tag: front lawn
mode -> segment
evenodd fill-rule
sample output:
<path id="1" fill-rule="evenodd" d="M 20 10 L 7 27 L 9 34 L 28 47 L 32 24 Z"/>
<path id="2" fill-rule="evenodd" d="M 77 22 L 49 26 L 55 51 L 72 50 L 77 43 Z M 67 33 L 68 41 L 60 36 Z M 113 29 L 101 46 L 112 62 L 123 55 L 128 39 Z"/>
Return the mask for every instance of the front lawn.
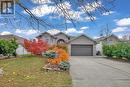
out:
<path id="1" fill-rule="evenodd" d="M 43 58 L 32 57 L 29 57 L 25 58 L 10 59 L 4 60 L 0 60 L 0 68 L 3 67 L 4 72 L 4 76 L 2 77 L 0 77 L 0 87 L 72 87 L 72 82 L 71 77 L 69 73 L 70 72 L 64 71 L 66 72 L 51 71 L 45 72 L 47 71 L 42 70 L 42 68 L 45 64 L 44 63 L 45 59 Z"/>

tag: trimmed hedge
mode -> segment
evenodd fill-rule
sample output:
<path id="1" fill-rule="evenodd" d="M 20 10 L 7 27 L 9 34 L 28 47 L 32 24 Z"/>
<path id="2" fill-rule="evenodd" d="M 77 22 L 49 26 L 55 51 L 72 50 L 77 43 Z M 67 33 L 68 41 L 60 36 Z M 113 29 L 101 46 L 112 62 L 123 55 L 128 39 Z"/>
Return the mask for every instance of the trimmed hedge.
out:
<path id="1" fill-rule="evenodd" d="M 128 58 L 126 59 L 130 60 L 130 44 L 124 43 L 116 43 L 118 44 L 108 45 L 103 45 L 103 51 L 104 55 L 105 55 L 109 57 L 118 58 L 122 58 L 120 59 L 124 58 Z"/>

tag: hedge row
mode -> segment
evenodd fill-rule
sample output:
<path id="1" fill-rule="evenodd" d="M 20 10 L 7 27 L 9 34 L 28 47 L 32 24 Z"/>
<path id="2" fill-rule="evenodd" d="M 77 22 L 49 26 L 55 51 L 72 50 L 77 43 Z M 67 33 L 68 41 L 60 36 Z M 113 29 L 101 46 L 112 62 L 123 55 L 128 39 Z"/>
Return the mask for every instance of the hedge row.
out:
<path id="1" fill-rule="evenodd" d="M 0 54 L 4 54 L 2 55 L 10 57 L 11 56 L 16 56 L 16 50 L 18 47 L 18 43 L 17 45 L 16 39 L 7 40 L 3 39 L 0 39 Z"/>
<path id="2" fill-rule="evenodd" d="M 126 59 L 130 60 L 130 44 L 124 43 L 116 43 L 118 44 L 108 45 L 103 45 L 103 51 L 104 55 L 109 56 L 107 57 L 120 58 L 128 58 Z"/>

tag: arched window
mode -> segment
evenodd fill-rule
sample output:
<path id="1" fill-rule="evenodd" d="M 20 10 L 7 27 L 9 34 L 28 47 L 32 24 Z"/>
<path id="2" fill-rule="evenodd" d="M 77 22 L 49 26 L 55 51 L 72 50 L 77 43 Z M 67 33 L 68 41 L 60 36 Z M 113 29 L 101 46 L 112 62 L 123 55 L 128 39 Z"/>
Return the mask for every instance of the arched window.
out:
<path id="1" fill-rule="evenodd" d="M 66 42 L 62 39 L 59 39 L 57 42 L 57 44 L 64 44 Z"/>

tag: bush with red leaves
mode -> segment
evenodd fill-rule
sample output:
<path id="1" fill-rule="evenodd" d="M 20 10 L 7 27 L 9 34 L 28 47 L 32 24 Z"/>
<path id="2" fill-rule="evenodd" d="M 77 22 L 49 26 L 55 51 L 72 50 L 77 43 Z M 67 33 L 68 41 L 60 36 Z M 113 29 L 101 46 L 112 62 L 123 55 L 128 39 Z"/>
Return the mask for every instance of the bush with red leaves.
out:
<path id="1" fill-rule="evenodd" d="M 46 41 L 40 39 L 36 40 L 34 39 L 33 41 L 27 40 L 25 38 L 24 42 L 24 46 L 27 50 L 27 51 L 32 53 L 33 54 L 37 55 L 41 55 L 43 51 L 44 53 L 47 49 L 48 51 L 48 45 Z"/>

